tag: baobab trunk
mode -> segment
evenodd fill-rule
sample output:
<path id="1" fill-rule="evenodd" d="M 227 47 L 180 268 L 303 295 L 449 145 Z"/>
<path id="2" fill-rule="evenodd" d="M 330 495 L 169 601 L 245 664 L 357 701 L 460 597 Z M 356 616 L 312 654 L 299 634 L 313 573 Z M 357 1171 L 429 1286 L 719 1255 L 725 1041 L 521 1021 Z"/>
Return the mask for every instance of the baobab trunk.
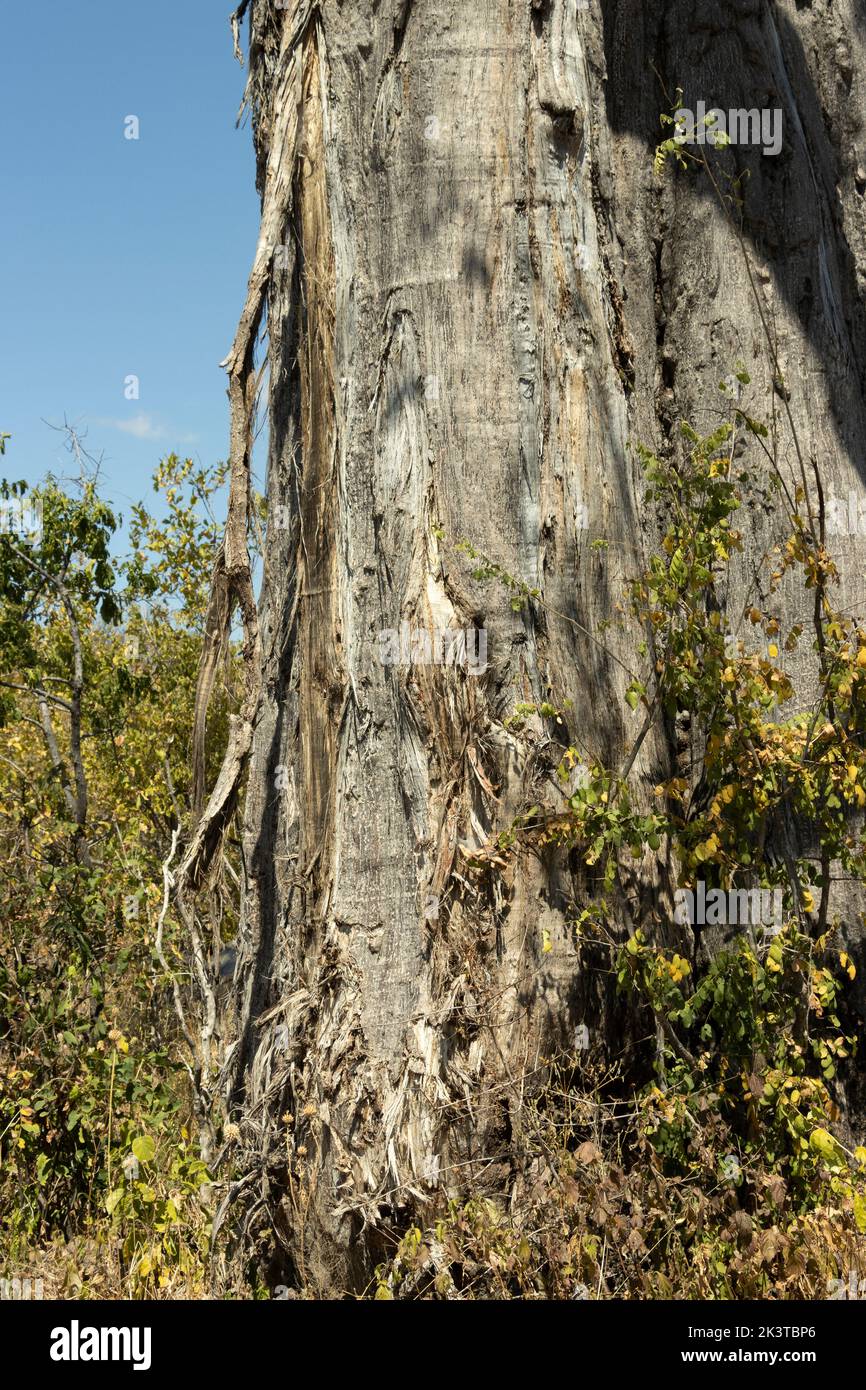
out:
<path id="1" fill-rule="evenodd" d="M 629 441 L 673 450 L 678 416 L 706 429 L 718 421 L 718 383 L 740 359 L 753 375 L 751 413 L 772 419 L 785 469 L 795 426 L 803 451 L 820 462 L 825 491 L 862 491 L 864 327 L 863 71 L 850 52 L 855 10 L 741 3 L 720 7 L 565 0 L 293 0 L 280 7 L 251 0 L 248 98 L 253 112 L 264 227 L 250 287 L 255 317 L 266 291 L 269 362 L 268 528 L 258 633 L 248 625 L 248 655 L 261 665 L 255 712 L 236 736 L 239 763 L 250 740 L 237 1041 L 231 1061 L 241 1161 L 265 1176 L 259 1195 L 281 1234 L 288 1269 L 322 1288 L 360 1287 L 406 1212 L 438 1196 L 507 1188 L 526 1092 L 555 1048 L 572 1048 L 583 1024 L 598 1045 L 624 1046 L 605 977 L 580 970 L 571 921 L 593 886 L 555 850 L 496 857 L 497 837 L 531 806 L 561 807 L 553 770 L 568 743 L 612 768 L 621 765 L 642 723 L 623 700 L 639 637 L 620 626 L 618 604 L 654 539 Z M 732 152 L 747 180 L 742 243 L 705 175 L 655 177 L 652 157 L 678 85 L 684 106 L 780 108 L 785 130 L 778 156 L 752 146 Z M 678 750 L 652 733 L 635 764 L 638 789 L 669 773 Z M 773 524 L 757 520 L 727 603 L 737 613 Z M 862 538 L 842 537 L 851 591 L 862 571 Z M 562 714 L 509 722 L 517 704 L 552 705 Z M 505 576 L 538 595 L 516 608 Z M 634 894 L 658 877 L 650 862 L 640 867 Z"/>

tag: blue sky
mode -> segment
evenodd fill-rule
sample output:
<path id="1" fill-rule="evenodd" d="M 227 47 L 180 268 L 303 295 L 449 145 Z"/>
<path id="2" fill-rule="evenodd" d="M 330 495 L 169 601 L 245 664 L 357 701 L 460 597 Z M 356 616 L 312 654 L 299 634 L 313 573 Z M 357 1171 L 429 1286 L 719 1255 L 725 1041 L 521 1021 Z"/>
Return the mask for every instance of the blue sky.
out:
<path id="1" fill-rule="evenodd" d="M 7 8 L 4 14 L 0 164 L 3 208 L 0 227 L 0 430 L 11 434 L 0 475 L 35 482 L 47 472 L 74 472 L 60 437 L 44 423 L 68 419 L 87 432 L 86 447 L 105 456 L 103 493 L 128 515 L 130 500 L 151 499 L 150 477 L 160 457 L 173 451 L 210 463 L 226 457 L 228 430 L 225 372 L 218 367 L 233 339 L 259 226 L 250 126 L 234 127 L 246 75 L 233 56 L 228 18 L 233 0 L 153 0 L 131 6 L 116 0 L 43 0 Z M 126 399 L 124 381 L 130 374 L 139 377 L 139 400 Z M 140 121 L 139 140 L 125 139 L 125 119 L 132 114 Z"/>

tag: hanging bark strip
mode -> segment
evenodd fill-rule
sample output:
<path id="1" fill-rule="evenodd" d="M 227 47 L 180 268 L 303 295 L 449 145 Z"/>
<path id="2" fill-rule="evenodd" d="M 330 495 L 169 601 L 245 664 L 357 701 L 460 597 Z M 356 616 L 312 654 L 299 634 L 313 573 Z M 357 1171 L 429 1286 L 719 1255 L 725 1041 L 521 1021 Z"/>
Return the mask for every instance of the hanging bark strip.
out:
<path id="1" fill-rule="evenodd" d="M 226 530 L 215 564 L 197 685 L 192 745 L 193 809 L 197 822 L 176 880 L 179 892 L 198 889 L 213 859 L 236 805 L 239 786 L 251 745 L 261 694 L 261 640 L 247 543 L 254 408 L 257 384 L 254 356 L 275 249 L 280 243 L 292 209 L 292 191 L 298 144 L 304 37 L 317 7 L 317 0 L 298 0 L 285 12 L 278 64 L 279 99 L 273 104 L 274 117 L 262 201 L 260 232 L 244 305 L 231 351 L 222 364 L 229 376 L 230 426 L 230 489 Z M 244 699 L 239 714 L 231 717 L 228 743 L 218 777 L 204 810 L 206 717 L 218 664 L 228 642 L 235 603 L 239 607 L 243 623 Z"/>

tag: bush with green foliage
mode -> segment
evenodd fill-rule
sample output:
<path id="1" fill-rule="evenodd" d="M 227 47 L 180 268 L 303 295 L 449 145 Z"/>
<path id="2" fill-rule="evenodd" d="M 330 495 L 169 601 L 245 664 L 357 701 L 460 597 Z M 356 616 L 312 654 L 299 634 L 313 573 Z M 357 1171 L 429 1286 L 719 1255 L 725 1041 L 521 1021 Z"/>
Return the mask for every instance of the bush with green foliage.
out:
<path id="1" fill-rule="evenodd" d="M 130 555 L 115 555 L 112 542 L 120 520 L 102 499 L 92 470 L 85 468 L 77 485 L 48 478 L 32 495 L 41 505 L 41 532 L 0 534 L 0 1162 L 0 1265 L 14 1269 L 53 1238 L 95 1240 L 125 1294 L 203 1288 L 209 1212 L 200 1192 L 207 1179 L 191 1107 L 188 1061 L 173 1003 L 174 981 L 186 993 L 190 967 L 181 934 L 169 913 L 158 950 L 157 929 L 163 898 L 163 864 L 189 810 L 188 754 L 204 604 L 219 535 L 209 504 L 224 478 L 171 455 L 161 463 L 153 484 L 162 494 L 159 520 L 141 504 L 133 510 Z M 231 653 L 224 688 L 213 707 L 211 729 L 217 752 L 234 698 Z M 2 484 L 3 497 L 29 495 L 24 483 Z M 233 932 L 233 904 L 227 903 L 220 930 Z"/>

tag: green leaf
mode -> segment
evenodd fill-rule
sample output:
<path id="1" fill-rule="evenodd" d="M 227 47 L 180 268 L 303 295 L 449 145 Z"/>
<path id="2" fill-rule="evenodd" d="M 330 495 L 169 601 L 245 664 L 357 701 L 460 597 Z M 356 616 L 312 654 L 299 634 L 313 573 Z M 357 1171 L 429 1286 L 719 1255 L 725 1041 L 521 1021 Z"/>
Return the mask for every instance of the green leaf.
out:
<path id="1" fill-rule="evenodd" d="M 148 1136 L 140 1136 L 133 1141 L 132 1146 L 132 1151 L 135 1158 L 141 1163 L 148 1163 L 152 1161 L 155 1153 L 155 1145 L 153 1139 Z"/>
<path id="2" fill-rule="evenodd" d="M 122 1198 L 124 1193 L 122 1188 L 116 1188 L 110 1192 L 106 1200 L 105 1205 L 107 1214 L 111 1216 Z"/>

